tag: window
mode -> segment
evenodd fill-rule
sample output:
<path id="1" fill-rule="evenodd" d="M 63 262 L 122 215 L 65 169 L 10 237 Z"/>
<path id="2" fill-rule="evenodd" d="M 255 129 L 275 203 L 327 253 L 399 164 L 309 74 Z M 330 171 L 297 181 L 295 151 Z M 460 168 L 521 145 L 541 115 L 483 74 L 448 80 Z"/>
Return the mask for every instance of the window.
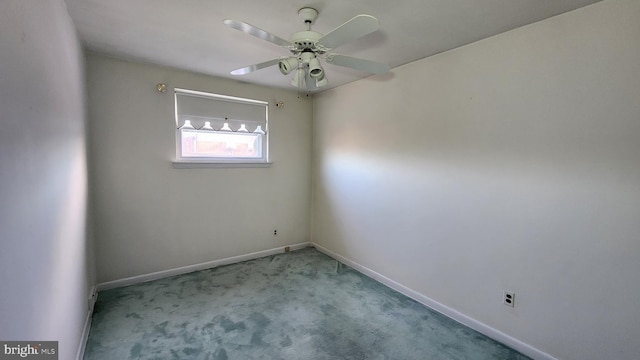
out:
<path id="1" fill-rule="evenodd" d="M 176 132 L 176 163 L 204 163 L 245 164 L 268 163 L 268 102 L 175 88 Z"/>

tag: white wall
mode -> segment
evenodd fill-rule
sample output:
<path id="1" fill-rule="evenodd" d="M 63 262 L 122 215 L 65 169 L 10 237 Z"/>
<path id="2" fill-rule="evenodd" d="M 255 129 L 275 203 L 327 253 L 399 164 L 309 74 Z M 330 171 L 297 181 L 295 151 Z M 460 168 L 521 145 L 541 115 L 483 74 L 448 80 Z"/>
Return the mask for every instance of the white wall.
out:
<path id="1" fill-rule="evenodd" d="M 309 241 L 310 205 L 311 100 L 298 98 L 295 92 L 268 88 L 150 65 L 118 60 L 90 53 L 87 58 L 92 182 L 94 196 L 96 250 L 98 282 L 110 281 L 274 248 L 290 244 Z M 270 155 L 273 165 L 269 168 L 174 169 L 171 162 L 175 157 L 174 87 L 190 89 L 269 101 Z M 155 90 L 156 83 L 166 83 L 169 89 L 164 95 Z M 284 101 L 285 105 L 282 109 L 274 107 L 273 100 Z M 273 229 L 278 229 L 278 236 L 273 236 Z"/>
<path id="2" fill-rule="evenodd" d="M 640 300 L 640 102 L 640 4 L 637 0 L 609 0 L 394 69 L 388 78 L 371 77 L 321 94 L 314 101 L 314 190 L 313 241 L 386 276 L 418 292 L 559 359 L 638 359 L 640 355 L 640 323 L 637 317 Z M 516 307 L 512 309 L 501 304 L 503 288 L 516 292 Z"/>
<path id="3" fill-rule="evenodd" d="M 76 356 L 87 312 L 87 298 L 94 280 L 92 259 L 86 239 L 87 225 L 86 217 L 87 189 L 84 82 L 82 53 L 72 24 L 62 0 L 12 0 L 0 2 L 0 174 L 0 340 L 48 341 L 59 341 L 59 359 L 71 359 Z"/>

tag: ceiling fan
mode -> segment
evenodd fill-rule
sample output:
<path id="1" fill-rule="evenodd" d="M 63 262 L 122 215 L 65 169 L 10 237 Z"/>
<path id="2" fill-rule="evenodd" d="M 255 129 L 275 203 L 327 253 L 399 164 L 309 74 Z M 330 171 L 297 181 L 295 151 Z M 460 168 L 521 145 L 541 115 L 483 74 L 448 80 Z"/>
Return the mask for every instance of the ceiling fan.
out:
<path id="1" fill-rule="evenodd" d="M 311 26 L 318 17 L 318 10 L 308 7 L 304 7 L 298 11 L 299 16 L 303 19 L 306 26 L 306 30 L 293 33 L 289 41 L 279 37 L 245 22 L 233 20 L 224 20 L 223 24 L 248 34 L 281 46 L 291 51 L 291 56 L 276 59 L 248 66 L 231 71 L 231 75 L 243 75 L 278 64 L 281 74 L 286 75 L 295 72 L 291 84 L 301 89 L 312 91 L 327 84 L 328 80 L 318 58 L 324 59 L 327 63 L 347 67 L 374 74 L 382 74 L 390 71 L 390 66 L 386 64 L 329 52 L 333 49 L 377 30 L 379 26 L 378 19 L 370 15 L 358 15 L 325 35 L 311 30 Z"/>

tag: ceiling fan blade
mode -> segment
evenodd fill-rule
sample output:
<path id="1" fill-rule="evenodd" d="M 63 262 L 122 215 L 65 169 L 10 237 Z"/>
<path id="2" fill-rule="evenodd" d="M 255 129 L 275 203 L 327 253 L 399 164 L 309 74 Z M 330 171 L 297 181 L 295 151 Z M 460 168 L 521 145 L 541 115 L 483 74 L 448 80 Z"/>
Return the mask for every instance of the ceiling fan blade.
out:
<path id="1" fill-rule="evenodd" d="M 230 27 L 259 38 L 281 46 L 291 46 L 290 42 L 266 31 L 247 23 L 239 21 L 227 19 L 223 21 L 224 24 Z"/>
<path id="2" fill-rule="evenodd" d="M 328 33 L 318 40 L 320 44 L 330 49 L 332 49 L 361 37 L 375 31 L 379 28 L 379 24 L 378 19 L 370 15 L 366 15 L 358 15 L 337 28 Z"/>
<path id="3" fill-rule="evenodd" d="M 241 68 L 231 71 L 232 76 L 233 75 L 244 75 L 258 70 L 278 64 L 280 61 L 280 59 L 276 59 L 265 62 L 256 64 Z"/>
<path id="4" fill-rule="evenodd" d="M 374 61 L 357 58 L 338 54 L 331 54 L 326 57 L 326 61 L 331 64 L 347 67 L 366 72 L 376 74 L 382 74 L 387 73 L 390 69 L 390 65 Z"/>

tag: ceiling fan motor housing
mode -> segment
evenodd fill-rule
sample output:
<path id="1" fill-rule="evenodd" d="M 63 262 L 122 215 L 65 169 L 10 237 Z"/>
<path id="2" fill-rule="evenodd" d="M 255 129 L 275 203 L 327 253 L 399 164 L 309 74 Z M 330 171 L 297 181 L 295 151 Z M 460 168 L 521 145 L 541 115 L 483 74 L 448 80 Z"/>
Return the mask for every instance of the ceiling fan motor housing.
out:
<path id="1" fill-rule="evenodd" d="M 330 49 L 324 47 L 319 44 L 318 41 L 324 35 L 314 31 L 301 31 L 293 34 L 290 41 L 293 45 L 291 50 L 295 56 L 305 51 L 311 51 L 319 54 L 323 54 L 330 50 Z"/>

